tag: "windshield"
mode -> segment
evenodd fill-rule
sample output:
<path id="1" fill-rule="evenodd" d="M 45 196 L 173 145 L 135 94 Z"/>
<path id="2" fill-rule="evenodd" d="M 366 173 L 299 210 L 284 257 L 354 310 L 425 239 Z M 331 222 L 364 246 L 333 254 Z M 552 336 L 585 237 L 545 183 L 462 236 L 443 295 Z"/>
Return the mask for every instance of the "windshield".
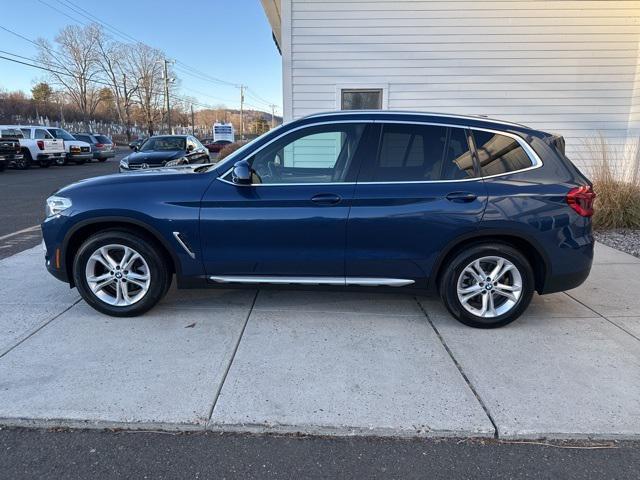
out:
<path id="1" fill-rule="evenodd" d="M 111 144 L 112 142 L 109 138 L 103 135 L 94 135 L 94 136 L 97 140 L 100 143 Z"/>
<path id="2" fill-rule="evenodd" d="M 0 130 L 0 137 L 3 138 L 24 138 L 24 137 L 21 130 L 17 129 L 4 129 Z"/>
<path id="3" fill-rule="evenodd" d="M 54 138 L 66 140 L 76 140 L 73 136 L 66 131 L 62 129 L 56 128 L 55 128 L 48 129 L 49 132 Z"/>
<path id="4" fill-rule="evenodd" d="M 186 143 L 185 138 L 181 137 L 154 137 L 147 140 L 141 147 L 141 151 L 164 151 L 185 150 Z"/>

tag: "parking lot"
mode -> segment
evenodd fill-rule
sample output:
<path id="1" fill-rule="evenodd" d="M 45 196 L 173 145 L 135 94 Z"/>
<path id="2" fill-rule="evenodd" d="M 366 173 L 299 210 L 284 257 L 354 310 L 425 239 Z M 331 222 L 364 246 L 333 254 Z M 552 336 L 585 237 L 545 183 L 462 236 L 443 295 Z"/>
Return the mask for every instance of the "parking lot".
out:
<path id="1" fill-rule="evenodd" d="M 197 430 L 417 437 L 432 436 L 520 438 L 637 439 L 640 433 L 640 260 L 599 244 L 592 274 L 584 286 L 570 292 L 535 298 L 527 313 L 515 323 L 498 330 L 475 330 L 455 322 L 434 299 L 397 295 L 287 291 L 217 290 L 171 291 L 159 307 L 139 318 L 111 318 L 95 312 L 81 301 L 77 293 L 45 273 L 39 246 L 0 261 L 3 290 L 0 306 L 0 423 L 5 425 L 107 427 L 132 429 Z"/>
<path id="2" fill-rule="evenodd" d="M 86 178 L 117 172 L 119 159 L 128 153 L 128 149 L 120 149 L 115 157 L 103 162 L 92 161 L 83 165 L 76 165 L 72 164 L 61 167 L 54 166 L 44 169 L 34 165 L 26 170 L 19 170 L 10 168 L 0 173 L 0 189 L 3 193 L 4 207 L 0 213 L 0 258 L 4 258 L 39 243 L 41 239 L 39 228 L 44 216 L 44 206 L 46 198 L 58 189 L 73 182 Z"/>

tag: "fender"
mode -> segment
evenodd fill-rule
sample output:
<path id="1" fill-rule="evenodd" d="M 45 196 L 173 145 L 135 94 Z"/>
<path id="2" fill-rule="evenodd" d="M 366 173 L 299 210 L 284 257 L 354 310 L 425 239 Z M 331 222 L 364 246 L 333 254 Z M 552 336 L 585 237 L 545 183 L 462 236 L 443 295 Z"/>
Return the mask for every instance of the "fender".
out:
<path id="1" fill-rule="evenodd" d="M 437 292 L 437 284 L 438 274 L 445 260 L 449 254 L 462 244 L 467 242 L 487 240 L 497 237 L 514 237 L 530 245 L 542 259 L 544 264 L 545 274 L 542 280 L 545 284 L 550 273 L 550 260 L 544 250 L 535 239 L 520 232 L 508 229 L 490 228 L 473 231 L 460 236 L 451 241 L 447 245 L 441 252 L 433 266 L 432 272 L 435 272 L 430 276 L 429 283 L 429 288 Z"/>
<path id="2" fill-rule="evenodd" d="M 142 221 L 130 217 L 118 216 L 99 216 L 77 222 L 66 234 L 63 240 L 62 247 L 62 265 L 65 265 L 66 271 L 67 260 L 66 255 L 70 240 L 77 231 L 89 225 L 105 223 L 112 223 L 129 224 L 143 229 L 146 231 L 165 248 L 170 255 L 175 268 L 177 277 L 182 277 L 182 271 L 181 264 L 174 251 L 174 247 L 172 247 L 161 233 L 156 229 L 150 225 Z M 71 276 L 67 274 L 68 278 L 71 279 Z"/>

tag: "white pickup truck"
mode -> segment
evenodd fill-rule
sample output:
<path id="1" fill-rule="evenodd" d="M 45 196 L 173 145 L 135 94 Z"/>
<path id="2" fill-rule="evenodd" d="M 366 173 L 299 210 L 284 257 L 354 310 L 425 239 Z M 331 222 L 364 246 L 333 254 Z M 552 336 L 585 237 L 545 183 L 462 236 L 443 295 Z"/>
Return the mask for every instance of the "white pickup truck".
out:
<path id="1" fill-rule="evenodd" d="M 19 138 L 20 145 L 23 155 L 22 159 L 17 159 L 13 162 L 17 169 L 28 169 L 33 163 L 37 163 L 43 168 L 49 167 L 56 158 L 65 157 L 65 149 L 63 141 L 55 138 L 47 131 L 47 127 L 39 126 L 5 125 L 0 125 L 0 128 L 7 128 L 21 131 L 24 138 Z"/>
<path id="2" fill-rule="evenodd" d="M 68 162 L 73 162 L 79 165 L 91 160 L 93 157 L 90 144 L 86 142 L 78 140 L 64 129 L 56 127 L 47 127 L 47 131 L 55 138 L 63 141 L 65 150 L 65 156 L 62 158 L 56 158 L 55 161 L 57 165 L 63 165 Z"/>

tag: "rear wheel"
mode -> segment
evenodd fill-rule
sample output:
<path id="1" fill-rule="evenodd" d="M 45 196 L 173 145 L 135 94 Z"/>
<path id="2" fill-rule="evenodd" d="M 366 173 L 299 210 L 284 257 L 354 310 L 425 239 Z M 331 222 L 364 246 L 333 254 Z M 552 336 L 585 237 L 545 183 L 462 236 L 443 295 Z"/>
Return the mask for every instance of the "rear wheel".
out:
<path id="1" fill-rule="evenodd" d="M 60 156 L 62 157 L 55 157 L 55 164 L 58 166 L 64 166 L 66 163 L 66 157 L 64 156 Z"/>
<path id="2" fill-rule="evenodd" d="M 442 278 L 440 285 L 440 293 L 445 306 L 454 317 L 466 325 L 478 328 L 496 328 L 507 324 L 517 319 L 529 305 L 534 291 L 534 275 L 528 260 L 517 250 L 509 245 L 499 244 L 478 244 L 455 255 Z"/>
<path id="3" fill-rule="evenodd" d="M 74 260 L 73 269 L 74 281 L 84 300 L 95 309 L 108 315 L 127 317 L 139 315 L 151 309 L 165 295 L 171 280 L 170 272 L 155 243 L 148 238 L 124 231 L 113 231 L 100 232 L 85 241 L 80 248 Z"/>

